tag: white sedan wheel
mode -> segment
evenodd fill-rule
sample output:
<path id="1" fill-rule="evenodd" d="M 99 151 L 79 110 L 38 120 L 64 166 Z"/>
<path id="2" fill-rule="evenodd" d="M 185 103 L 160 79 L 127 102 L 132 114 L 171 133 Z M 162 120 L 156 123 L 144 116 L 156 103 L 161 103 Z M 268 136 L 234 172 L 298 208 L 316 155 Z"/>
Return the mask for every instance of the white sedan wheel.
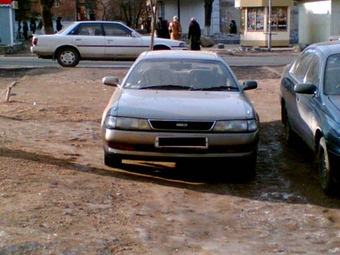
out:
<path id="1" fill-rule="evenodd" d="M 72 67 L 76 66 L 79 62 L 79 58 L 78 54 L 74 49 L 66 48 L 60 51 L 57 58 L 59 64 L 64 67 Z"/>

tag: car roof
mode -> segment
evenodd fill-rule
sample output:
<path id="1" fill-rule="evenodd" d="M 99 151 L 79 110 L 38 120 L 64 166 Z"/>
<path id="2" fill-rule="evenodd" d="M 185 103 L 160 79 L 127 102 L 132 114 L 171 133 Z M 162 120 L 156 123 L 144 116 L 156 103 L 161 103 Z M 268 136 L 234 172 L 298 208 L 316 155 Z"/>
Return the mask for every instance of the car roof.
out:
<path id="1" fill-rule="evenodd" d="M 326 42 L 321 42 L 313 44 L 307 47 L 306 50 L 312 48 L 316 48 L 326 56 L 327 56 L 340 53 L 340 41 L 324 41 Z"/>
<path id="2" fill-rule="evenodd" d="M 119 21 L 76 21 L 73 23 L 77 24 L 90 23 L 119 23 L 124 24 L 123 22 Z"/>
<path id="3" fill-rule="evenodd" d="M 200 51 L 180 50 L 157 50 L 153 51 L 149 51 L 143 52 L 140 56 L 141 58 L 146 59 L 166 58 L 171 59 L 192 59 L 213 60 L 221 60 L 221 59 L 216 53 L 209 51 Z"/>

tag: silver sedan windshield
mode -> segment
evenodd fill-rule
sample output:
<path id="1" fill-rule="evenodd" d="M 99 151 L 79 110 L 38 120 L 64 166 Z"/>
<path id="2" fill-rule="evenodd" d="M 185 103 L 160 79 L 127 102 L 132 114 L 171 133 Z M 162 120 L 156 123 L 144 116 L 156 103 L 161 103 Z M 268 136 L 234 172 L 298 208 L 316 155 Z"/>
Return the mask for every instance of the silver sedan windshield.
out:
<path id="1" fill-rule="evenodd" d="M 219 61 L 209 61 L 190 59 L 191 60 L 154 59 L 150 60 L 145 60 L 138 63 L 128 77 L 123 85 L 124 88 L 139 89 L 162 89 L 185 90 L 239 90 L 238 86 L 227 67 Z"/>

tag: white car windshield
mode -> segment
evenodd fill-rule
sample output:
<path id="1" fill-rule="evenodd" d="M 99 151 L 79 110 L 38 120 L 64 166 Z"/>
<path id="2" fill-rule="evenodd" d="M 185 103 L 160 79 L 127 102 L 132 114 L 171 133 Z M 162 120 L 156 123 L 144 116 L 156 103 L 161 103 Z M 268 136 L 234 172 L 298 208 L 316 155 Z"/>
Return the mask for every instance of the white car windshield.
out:
<path id="1" fill-rule="evenodd" d="M 222 63 L 218 61 L 208 61 L 192 59 L 188 60 L 172 59 L 155 59 L 151 60 L 144 60 L 137 64 L 126 80 L 123 85 L 124 88 L 139 89 L 158 89 L 207 90 L 239 90 L 238 86 L 227 67 Z"/>

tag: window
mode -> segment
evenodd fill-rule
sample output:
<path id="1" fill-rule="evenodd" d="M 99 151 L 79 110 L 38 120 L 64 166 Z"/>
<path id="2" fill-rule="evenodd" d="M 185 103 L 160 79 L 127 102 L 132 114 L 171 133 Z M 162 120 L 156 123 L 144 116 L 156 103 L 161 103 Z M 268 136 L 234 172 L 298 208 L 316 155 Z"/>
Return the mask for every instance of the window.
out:
<path id="1" fill-rule="evenodd" d="M 325 78 L 324 76 L 325 84 L 324 93 L 327 95 L 340 95 L 340 54 L 336 54 L 331 56 L 327 59 L 327 62 L 325 70 Z"/>
<path id="2" fill-rule="evenodd" d="M 104 24 L 105 35 L 108 36 L 115 36 L 126 37 L 130 37 L 132 32 L 123 26 L 119 24 Z"/>
<path id="3" fill-rule="evenodd" d="M 264 29 L 264 24 L 265 12 L 263 7 L 258 7 L 260 8 L 248 8 L 247 19 L 247 26 L 248 30 L 254 30 L 263 31 Z"/>
<path id="4" fill-rule="evenodd" d="M 310 63 L 313 56 L 313 54 L 312 50 L 308 50 L 300 56 L 293 66 L 290 72 L 295 76 L 295 78 L 301 82 L 303 82 L 305 75 Z"/>
<path id="5" fill-rule="evenodd" d="M 278 30 L 278 31 L 282 30 L 286 31 L 287 29 L 287 7 L 272 7 L 271 22 L 271 29 L 274 30 Z"/>
<path id="6" fill-rule="evenodd" d="M 319 64 L 321 61 L 318 57 L 317 55 L 314 55 L 310 63 L 310 65 L 306 74 L 306 76 L 304 80 L 304 82 L 309 83 L 311 83 L 318 87 L 319 87 L 320 69 L 320 64 Z"/>
<path id="7" fill-rule="evenodd" d="M 101 35 L 101 25 L 99 24 L 81 24 L 77 29 L 74 34 L 77 35 Z"/>

